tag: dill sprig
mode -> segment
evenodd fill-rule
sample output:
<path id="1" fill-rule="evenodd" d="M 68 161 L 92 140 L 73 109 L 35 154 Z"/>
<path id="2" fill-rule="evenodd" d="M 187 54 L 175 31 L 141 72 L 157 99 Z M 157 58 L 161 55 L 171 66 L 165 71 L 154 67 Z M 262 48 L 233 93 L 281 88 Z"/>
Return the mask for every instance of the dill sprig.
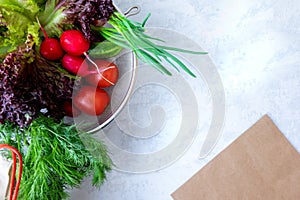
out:
<path id="1" fill-rule="evenodd" d="M 93 175 L 92 184 L 99 187 L 105 179 L 105 173 L 111 169 L 112 163 L 103 144 L 95 139 L 90 134 L 84 133 L 79 133 L 74 126 L 70 126 L 63 123 L 57 123 L 51 118 L 41 116 L 36 119 L 26 128 L 21 128 L 9 122 L 0 125 L 0 143 L 8 144 L 17 148 L 21 153 L 23 157 L 23 173 L 20 188 L 19 199 L 36 200 L 57 200 L 66 199 L 69 195 L 66 188 L 78 187 L 85 176 Z"/>
<path id="2" fill-rule="evenodd" d="M 92 27 L 93 29 L 98 31 L 103 37 L 112 42 L 122 47 L 127 48 L 132 50 L 138 58 L 147 63 L 151 65 L 163 73 L 171 76 L 171 73 L 162 63 L 164 59 L 168 63 L 178 71 L 179 71 L 179 67 L 181 68 L 191 76 L 195 77 L 195 74 L 180 60 L 175 56 L 168 52 L 169 50 L 172 51 L 195 54 L 207 54 L 207 52 L 198 52 L 172 47 L 160 45 L 155 44 L 153 41 L 163 41 L 160 39 L 154 38 L 144 33 L 145 29 L 144 27 L 150 15 L 148 15 L 142 23 L 132 21 L 127 18 L 123 15 L 118 12 L 114 12 L 107 23 L 113 26 L 111 27 Z"/>

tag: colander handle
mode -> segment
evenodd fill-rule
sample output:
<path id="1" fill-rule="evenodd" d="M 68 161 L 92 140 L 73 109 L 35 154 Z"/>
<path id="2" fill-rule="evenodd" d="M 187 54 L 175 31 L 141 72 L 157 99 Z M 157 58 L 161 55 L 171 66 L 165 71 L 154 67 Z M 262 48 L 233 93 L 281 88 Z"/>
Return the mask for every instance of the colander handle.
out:
<path id="1" fill-rule="evenodd" d="M 123 13 L 126 17 L 128 17 L 136 15 L 139 13 L 140 13 L 141 9 L 139 6 L 133 6 L 131 7 L 126 11 Z"/>

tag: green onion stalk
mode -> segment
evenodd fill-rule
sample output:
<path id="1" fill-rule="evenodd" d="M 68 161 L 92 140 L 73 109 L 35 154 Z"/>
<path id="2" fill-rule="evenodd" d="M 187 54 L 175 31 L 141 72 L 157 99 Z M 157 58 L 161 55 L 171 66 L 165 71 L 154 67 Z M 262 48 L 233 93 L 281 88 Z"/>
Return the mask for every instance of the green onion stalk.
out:
<path id="1" fill-rule="evenodd" d="M 207 54 L 207 52 L 199 52 L 193 51 L 172 47 L 160 45 L 155 44 L 154 41 L 159 41 L 163 42 L 161 39 L 152 37 L 146 34 L 145 33 L 145 25 L 150 16 L 150 13 L 142 23 L 137 22 L 130 20 L 119 12 L 114 12 L 110 18 L 108 22 L 112 27 L 97 27 L 93 26 L 92 28 L 97 31 L 106 39 L 124 48 L 131 49 L 139 59 L 151 65 L 161 72 L 168 75 L 173 75 L 162 63 L 164 59 L 168 63 L 178 71 L 179 71 L 179 67 L 193 77 L 197 76 L 180 60 L 175 56 L 167 51 L 174 51 L 193 54 Z"/>

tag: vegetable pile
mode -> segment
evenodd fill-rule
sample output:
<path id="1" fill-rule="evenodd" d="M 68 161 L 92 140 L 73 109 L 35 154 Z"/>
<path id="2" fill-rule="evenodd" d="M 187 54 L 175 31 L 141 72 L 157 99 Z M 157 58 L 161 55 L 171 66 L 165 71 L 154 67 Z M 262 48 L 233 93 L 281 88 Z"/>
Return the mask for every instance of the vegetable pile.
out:
<path id="1" fill-rule="evenodd" d="M 58 69 L 57 63 L 53 63 L 48 61 L 36 53 L 34 46 L 33 39 L 30 34 L 24 45 L 19 46 L 18 49 L 8 54 L 0 65 L 0 103 L 1 101 L 0 119 L 2 122 L 6 121 L 10 121 L 21 127 L 29 125 L 33 119 L 37 117 L 41 109 L 47 108 L 48 112 L 47 115 L 59 120 L 64 116 L 63 107 L 58 103 L 72 98 L 72 90 L 74 83 L 74 79 L 72 79 Z"/>
<path id="2" fill-rule="evenodd" d="M 182 69 L 190 75 L 195 76 L 181 61 L 169 52 L 170 50 L 188 53 L 203 54 L 205 52 L 195 52 L 156 44 L 160 39 L 151 37 L 145 34 L 145 24 L 149 16 L 142 23 L 131 21 L 121 14 L 117 12 L 111 0 L 0 0 L 0 144 L 9 144 L 22 153 L 24 170 L 20 187 L 19 199 L 36 200 L 50 199 L 58 200 L 67 198 L 68 194 L 65 189 L 79 186 L 84 177 L 93 175 L 92 184 L 98 186 L 102 184 L 105 178 L 105 174 L 111 169 L 112 163 L 104 145 L 85 132 L 77 130 L 75 126 L 64 124 L 63 119 L 66 116 L 76 117 L 82 113 L 97 116 L 104 112 L 110 101 L 110 97 L 105 88 L 117 85 L 119 73 L 118 66 L 104 59 L 117 55 L 124 48 L 131 49 L 137 57 L 151 65 L 163 73 L 171 76 L 171 71 L 161 64 L 164 60 L 177 70 Z M 84 85 L 76 84 L 84 81 Z"/>

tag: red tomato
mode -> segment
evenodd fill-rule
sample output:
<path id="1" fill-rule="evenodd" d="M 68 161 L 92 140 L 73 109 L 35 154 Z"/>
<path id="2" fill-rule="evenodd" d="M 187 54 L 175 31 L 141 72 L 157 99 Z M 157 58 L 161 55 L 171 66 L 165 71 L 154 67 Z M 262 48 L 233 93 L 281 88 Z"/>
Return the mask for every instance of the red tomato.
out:
<path id="1" fill-rule="evenodd" d="M 83 86 L 78 92 L 76 96 L 74 97 L 73 101 L 75 106 L 80 110 L 85 113 L 89 115 L 95 116 L 99 115 L 104 112 L 110 101 L 110 98 L 108 94 L 105 90 L 96 87 L 88 86 Z"/>
<path id="2" fill-rule="evenodd" d="M 72 105 L 72 101 L 65 101 L 64 104 L 65 115 L 71 117 L 76 117 L 80 115 L 81 114 L 80 110 L 79 110 L 74 106 Z"/>
<path id="3" fill-rule="evenodd" d="M 100 75 L 97 70 L 93 73 L 89 75 L 88 74 L 85 78 L 89 84 L 103 88 L 111 86 L 115 84 L 116 84 L 117 80 L 118 80 L 119 72 L 117 66 L 113 63 L 109 62 L 105 60 L 95 60 L 94 62 L 96 63 L 101 73 Z"/>

